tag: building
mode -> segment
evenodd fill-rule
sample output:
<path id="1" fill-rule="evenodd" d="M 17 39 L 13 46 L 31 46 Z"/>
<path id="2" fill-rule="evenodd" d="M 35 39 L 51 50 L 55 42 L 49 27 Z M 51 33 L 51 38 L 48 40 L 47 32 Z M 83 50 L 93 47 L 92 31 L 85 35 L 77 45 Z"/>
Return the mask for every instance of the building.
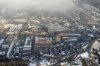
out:
<path id="1" fill-rule="evenodd" d="M 33 40 L 32 36 L 28 36 L 27 38 L 26 36 L 25 42 L 23 48 L 22 54 L 23 56 L 27 56 L 31 55 L 32 45 L 32 38 Z"/>
<path id="2" fill-rule="evenodd" d="M 28 20 L 26 18 L 14 18 L 14 24 L 23 24 Z"/>
<path id="3" fill-rule="evenodd" d="M 78 40 L 78 38 L 82 35 L 80 34 L 69 33 L 65 32 L 67 33 L 59 33 L 56 37 L 56 42 L 65 42 L 63 41 L 69 42 L 73 42 Z"/>
<path id="4" fill-rule="evenodd" d="M 0 32 L 1 34 L 4 30 L 4 26 L 1 22 L 0 24 Z"/>
<path id="5" fill-rule="evenodd" d="M 0 59 L 1 61 L 0 62 L 0 66 L 28 66 L 28 63 L 24 61 L 21 59 L 10 59 L 4 58 L 6 59 Z"/>
<path id="6" fill-rule="evenodd" d="M 53 41 L 51 37 L 42 37 L 36 36 L 35 39 L 35 46 L 34 47 L 36 51 L 42 51 L 45 52 L 43 51 L 47 52 L 45 51 L 49 49 L 46 48 L 50 48 L 51 44 L 52 46 Z"/>

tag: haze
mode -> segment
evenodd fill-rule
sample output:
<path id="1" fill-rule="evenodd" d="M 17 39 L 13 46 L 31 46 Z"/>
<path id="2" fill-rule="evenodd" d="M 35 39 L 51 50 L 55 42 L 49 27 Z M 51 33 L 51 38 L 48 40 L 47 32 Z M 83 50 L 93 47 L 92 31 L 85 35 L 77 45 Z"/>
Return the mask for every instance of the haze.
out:
<path id="1" fill-rule="evenodd" d="M 34 9 L 39 11 L 43 10 L 54 11 L 62 11 L 69 10 L 73 8 L 75 8 L 75 3 L 71 0 L 0 0 L 0 7 L 5 8 L 9 10 L 20 10 L 24 9 L 25 10 L 29 10 L 29 9 L 34 11 Z"/>

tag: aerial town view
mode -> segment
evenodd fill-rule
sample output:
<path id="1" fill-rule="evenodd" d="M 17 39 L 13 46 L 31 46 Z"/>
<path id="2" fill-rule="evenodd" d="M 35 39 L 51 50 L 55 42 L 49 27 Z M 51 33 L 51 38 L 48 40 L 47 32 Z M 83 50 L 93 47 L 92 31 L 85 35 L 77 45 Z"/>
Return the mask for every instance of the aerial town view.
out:
<path id="1" fill-rule="evenodd" d="M 0 66 L 100 66 L 100 0 L 0 0 Z"/>

